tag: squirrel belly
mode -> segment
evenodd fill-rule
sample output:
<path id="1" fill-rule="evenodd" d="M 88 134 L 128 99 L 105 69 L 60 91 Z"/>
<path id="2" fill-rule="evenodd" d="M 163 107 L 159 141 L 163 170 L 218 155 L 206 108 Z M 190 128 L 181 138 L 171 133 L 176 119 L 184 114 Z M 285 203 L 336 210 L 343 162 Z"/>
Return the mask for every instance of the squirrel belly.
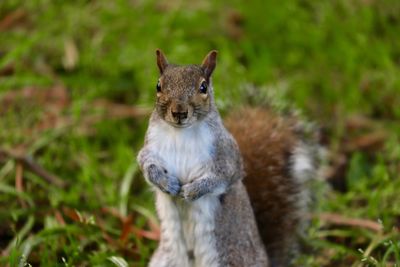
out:
<path id="1" fill-rule="evenodd" d="M 239 146 L 243 159 L 246 176 L 243 181 L 247 189 L 257 222 L 261 237 L 265 246 L 272 266 L 287 266 L 298 250 L 298 238 L 306 224 L 306 208 L 309 197 L 306 184 L 308 180 L 314 177 L 316 166 L 312 146 L 303 140 L 297 119 L 291 118 L 286 118 L 275 113 L 268 109 L 247 107 L 232 113 L 225 119 L 225 125 L 235 138 Z"/>
<path id="2" fill-rule="evenodd" d="M 218 178 L 214 177 L 208 184 L 204 184 L 210 192 L 193 201 L 166 193 L 155 186 L 157 211 L 161 224 L 161 239 L 159 245 L 150 262 L 149 267 L 204 267 L 246 266 L 263 267 L 268 266 L 267 256 L 258 232 L 253 212 L 244 186 L 241 180 L 243 174 L 239 151 L 231 135 L 226 131 L 219 118 L 219 114 L 213 113 L 202 121 L 190 127 L 181 129 L 173 127 L 160 120 L 157 113 L 153 113 L 149 126 L 144 147 L 138 155 L 139 162 L 147 177 L 146 170 L 152 162 L 164 167 L 170 177 L 178 177 L 179 183 L 184 187 L 202 179 L 198 177 L 211 175 L 209 171 L 217 173 Z M 230 173 L 234 177 L 224 177 L 225 172 L 230 168 L 220 165 L 221 170 L 213 170 L 209 168 L 217 162 L 221 157 L 219 164 L 230 164 L 232 169 Z M 219 179 L 225 182 L 218 184 L 213 184 Z M 229 179 L 233 182 L 226 183 Z"/>
<path id="3" fill-rule="evenodd" d="M 154 256 L 150 266 L 217 266 L 216 264 L 218 256 L 216 250 L 216 241 L 213 237 L 215 212 L 218 208 L 218 197 L 211 195 L 205 196 L 193 202 L 189 203 L 182 199 L 166 194 L 156 189 L 156 202 L 157 210 L 161 223 L 161 239 L 158 253 L 160 257 Z M 186 184 L 203 175 L 205 169 L 204 165 L 211 161 L 214 137 L 206 123 L 200 123 L 192 127 L 183 129 L 175 128 L 155 118 L 151 120 L 148 133 L 147 142 L 148 148 L 163 162 L 163 166 L 171 176 L 178 178 L 180 184 Z M 198 264 L 193 265 L 193 260 Z"/>

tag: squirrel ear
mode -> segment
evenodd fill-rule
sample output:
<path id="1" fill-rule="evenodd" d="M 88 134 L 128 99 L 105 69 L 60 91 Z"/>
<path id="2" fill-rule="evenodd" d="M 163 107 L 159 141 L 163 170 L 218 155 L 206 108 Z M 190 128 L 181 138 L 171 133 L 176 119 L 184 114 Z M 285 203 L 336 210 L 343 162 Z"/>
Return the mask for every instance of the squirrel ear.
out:
<path id="1" fill-rule="evenodd" d="M 157 59 L 157 63 L 160 73 L 161 75 L 165 69 L 168 65 L 168 62 L 165 56 L 161 50 L 159 49 L 156 50 Z"/>
<path id="2" fill-rule="evenodd" d="M 211 51 L 210 51 L 204 59 L 202 63 L 201 67 L 205 70 L 206 78 L 209 79 L 216 65 L 217 50 L 213 50 Z"/>

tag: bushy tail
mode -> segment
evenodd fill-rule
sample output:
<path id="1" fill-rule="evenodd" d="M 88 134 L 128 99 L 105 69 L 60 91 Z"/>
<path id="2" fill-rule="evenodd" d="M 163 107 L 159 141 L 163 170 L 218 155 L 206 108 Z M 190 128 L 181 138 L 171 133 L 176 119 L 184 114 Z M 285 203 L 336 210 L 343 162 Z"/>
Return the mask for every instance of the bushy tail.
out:
<path id="1" fill-rule="evenodd" d="M 313 146 L 304 137 L 298 120 L 292 117 L 285 117 L 279 116 L 270 110 L 261 108 L 245 108 L 228 116 L 225 121 L 226 126 L 237 141 L 244 160 L 246 175 L 244 181 L 253 207 L 260 233 L 266 247 L 272 266 L 287 266 L 297 250 L 298 236 L 306 221 L 305 217 L 308 198 L 308 192 L 305 184 L 315 174 L 316 164 L 314 158 Z"/>

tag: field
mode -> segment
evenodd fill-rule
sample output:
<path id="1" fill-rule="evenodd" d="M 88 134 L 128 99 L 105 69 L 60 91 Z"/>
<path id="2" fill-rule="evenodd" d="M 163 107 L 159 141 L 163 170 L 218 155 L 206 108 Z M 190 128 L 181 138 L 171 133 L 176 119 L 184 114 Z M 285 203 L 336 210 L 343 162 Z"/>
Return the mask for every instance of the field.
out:
<path id="1" fill-rule="evenodd" d="M 155 48 L 161 48 L 172 62 L 186 64 L 199 63 L 210 49 L 219 50 L 218 62 L 214 77 L 217 104 L 223 115 L 242 105 L 265 105 L 268 100 L 280 110 L 297 110 L 304 119 L 317 125 L 327 155 L 321 174 L 312 186 L 314 196 L 310 213 L 311 224 L 303 241 L 304 251 L 297 260 L 297 266 L 400 266 L 400 0 L 269 1 L 157 1 L 131 0 L 41 1 L 3 0 L 0 4 L 0 266 L 144 266 L 156 246 L 159 232 L 151 191 L 143 180 L 135 159 L 142 144 L 149 114 L 153 107 L 158 72 L 155 60 Z"/>

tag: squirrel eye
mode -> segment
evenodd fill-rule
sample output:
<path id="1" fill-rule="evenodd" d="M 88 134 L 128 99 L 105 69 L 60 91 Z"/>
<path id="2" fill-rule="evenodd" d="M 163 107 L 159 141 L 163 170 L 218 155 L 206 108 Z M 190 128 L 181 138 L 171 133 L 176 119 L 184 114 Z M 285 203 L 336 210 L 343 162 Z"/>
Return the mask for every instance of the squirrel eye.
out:
<path id="1" fill-rule="evenodd" d="M 156 87 L 157 92 L 161 92 L 161 86 L 160 81 L 158 81 Z"/>
<path id="2" fill-rule="evenodd" d="M 207 93 L 207 83 L 204 81 L 203 81 L 200 86 L 200 93 L 205 94 Z"/>

